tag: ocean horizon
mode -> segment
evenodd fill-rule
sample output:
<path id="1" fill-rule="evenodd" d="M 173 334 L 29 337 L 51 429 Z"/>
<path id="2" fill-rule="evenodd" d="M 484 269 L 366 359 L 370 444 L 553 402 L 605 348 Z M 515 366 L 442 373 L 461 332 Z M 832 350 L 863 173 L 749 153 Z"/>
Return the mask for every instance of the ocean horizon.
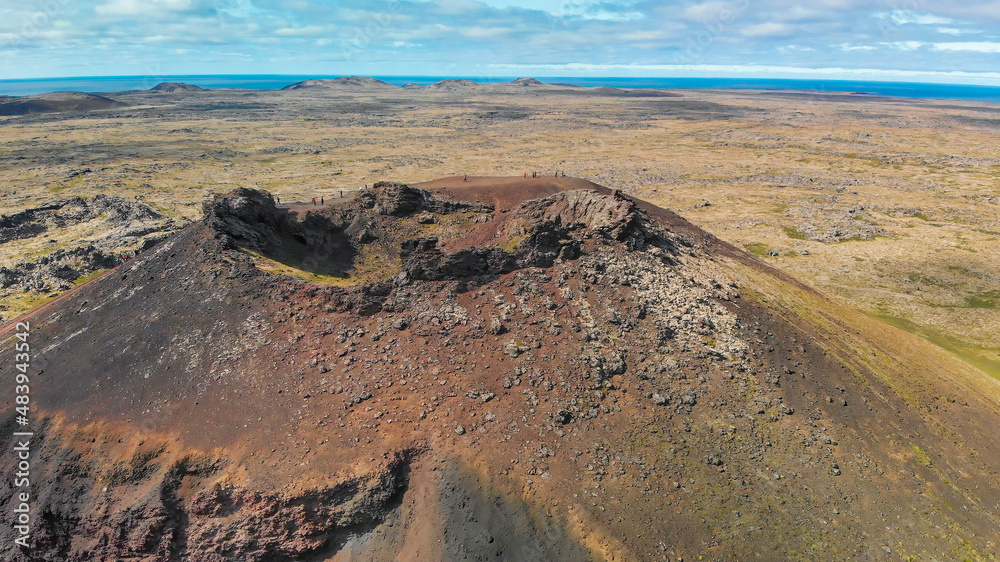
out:
<path id="1" fill-rule="evenodd" d="M 930 99 L 948 99 L 1000 103 L 1000 86 L 909 82 L 800 79 L 705 77 L 554 77 L 536 76 L 543 83 L 593 87 L 676 89 L 789 90 L 827 93 L 842 92 L 888 97 Z M 162 82 L 182 82 L 206 88 L 256 89 L 260 90 L 279 89 L 299 81 L 316 78 L 336 78 L 343 75 L 181 75 L 155 76 L 108 76 L 8 79 L 0 80 L 0 96 L 22 96 L 63 91 L 78 91 L 90 93 L 111 93 L 124 91 L 147 90 Z M 446 79 L 467 79 L 482 83 L 510 82 L 519 76 L 388 76 L 372 75 L 371 77 L 399 86 L 411 83 L 424 86 Z"/>

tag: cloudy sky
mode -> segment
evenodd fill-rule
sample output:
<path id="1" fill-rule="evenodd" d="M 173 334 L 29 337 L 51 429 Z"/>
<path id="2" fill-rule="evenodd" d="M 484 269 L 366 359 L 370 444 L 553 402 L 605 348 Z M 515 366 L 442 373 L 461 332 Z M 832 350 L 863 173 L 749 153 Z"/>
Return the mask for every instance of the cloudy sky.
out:
<path id="1" fill-rule="evenodd" d="M 0 79 L 43 77 L 116 75 L 251 74 L 490 76 L 727 76 L 869 79 L 1000 84 L 1000 0 L 933 1 L 929 0 L 711 0 L 644 2 L 549 0 L 329 1 L 317 0 L 0 0 Z"/>

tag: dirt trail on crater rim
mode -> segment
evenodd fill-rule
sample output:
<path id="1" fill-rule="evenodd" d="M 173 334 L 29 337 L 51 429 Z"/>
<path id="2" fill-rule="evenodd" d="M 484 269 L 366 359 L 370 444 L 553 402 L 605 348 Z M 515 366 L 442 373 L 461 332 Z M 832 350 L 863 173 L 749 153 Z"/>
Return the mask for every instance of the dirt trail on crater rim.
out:
<path id="1" fill-rule="evenodd" d="M 4 559 L 17 560 L 462 560 L 847 559 L 991 559 L 1000 540 L 999 459 L 991 453 L 1000 410 L 998 382 L 909 333 L 891 329 L 827 298 L 688 223 L 675 213 L 575 178 L 455 178 L 408 186 L 385 181 L 333 206 L 281 208 L 267 192 L 242 188 L 204 203 L 205 218 L 29 317 L 39 374 L 34 377 L 33 549 L 14 550 L 10 526 L 0 527 Z M 12 511 L 12 489 L 0 489 L 0 510 Z M 14 428 L 13 402 L 6 401 L 4 436 Z M 13 362 L 7 333 L 0 360 Z M 0 462 L 15 462 L 9 441 Z"/>

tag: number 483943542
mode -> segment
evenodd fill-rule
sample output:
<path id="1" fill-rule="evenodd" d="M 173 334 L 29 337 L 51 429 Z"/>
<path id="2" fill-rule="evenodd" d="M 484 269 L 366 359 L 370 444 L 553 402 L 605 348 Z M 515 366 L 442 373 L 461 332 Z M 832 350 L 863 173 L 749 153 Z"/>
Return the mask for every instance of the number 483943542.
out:
<path id="1" fill-rule="evenodd" d="M 15 400 L 17 407 L 15 408 L 20 415 L 26 416 L 28 411 L 29 395 L 29 379 L 28 372 L 30 365 L 30 346 L 28 341 L 30 330 L 30 324 L 26 322 L 18 322 L 16 326 L 16 337 L 18 341 L 15 344 L 15 368 L 17 372 L 15 378 L 16 384 L 15 391 L 16 395 Z"/>

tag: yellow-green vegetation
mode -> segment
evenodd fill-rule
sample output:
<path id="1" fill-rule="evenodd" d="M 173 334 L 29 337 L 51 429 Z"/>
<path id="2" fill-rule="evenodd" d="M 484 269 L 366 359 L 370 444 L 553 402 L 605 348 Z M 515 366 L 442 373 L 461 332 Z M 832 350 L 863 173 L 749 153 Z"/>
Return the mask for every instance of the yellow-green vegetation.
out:
<path id="1" fill-rule="evenodd" d="M 58 293 L 50 293 L 40 294 L 32 292 L 19 292 L 7 296 L 4 300 L 4 305 L 7 309 L 4 313 L 5 318 L 12 319 L 16 316 L 19 316 L 19 311 L 28 311 L 41 306 L 51 301 L 58 296 Z M 12 315 L 7 311 L 15 311 Z"/>
<path id="2" fill-rule="evenodd" d="M 1000 349 L 995 349 L 980 347 L 958 339 L 949 335 L 939 333 L 927 327 L 916 324 L 912 321 L 883 314 L 869 314 L 870 316 L 890 325 L 917 335 L 942 348 L 947 350 L 994 377 L 1000 380 L 1000 359 L 997 359 Z"/>
<path id="3" fill-rule="evenodd" d="M 514 236 L 509 238 L 501 247 L 504 251 L 508 253 L 512 253 L 516 251 L 517 247 L 523 242 L 527 235 L 521 235 L 519 236 Z"/>
<path id="4" fill-rule="evenodd" d="M 340 277 L 333 275 L 319 274 L 305 270 L 301 264 L 295 264 L 277 260 L 266 257 L 258 253 L 250 251 L 245 251 L 253 257 L 256 267 L 264 271 L 277 275 L 286 275 L 296 277 L 313 283 L 326 285 L 347 286 L 357 284 L 357 280 L 350 277 Z"/>
<path id="5" fill-rule="evenodd" d="M 916 462 L 921 466 L 930 467 L 932 464 L 929 457 L 925 451 L 921 447 L 916 444 L 911 442 L 909 444 L 914 453 Z"/>
<path id="6" fill-rule="evenodd" d="M 108 271 L 107 269 L 101 269 L 92 272 L 88 274 L 82 276 L 73 281 L 74 286 L 79 286 L 84 284 L 90 281 Z"/>
<path id="7" fill-rule="evenodd" d="M 798 240 L 807 240 L 808 238 L 805 232 L 800 231 L 794 227 L 788 226 L 784 226 L 783 229 L 787 236 L 790 238 Z"/>
<path id="8" fill-rule="evenodd" d="M 908 279 L 913 282 L 928 285 L 942 286 L 947 285 L 947 282 L 937 278 L 929 277 L 922 273 L 913 272 L 907 275 Z"/>
<path id="9" fill-rule="evenodd" d="M 971 295 L 966 297 L 966 302 L 969 307 L 974 308 L 996 309 L 1000 300 L 1000 290 L 995 291 L 988 291 Z"/>
<path id="10" fill-rule="evenodd" d="M 771 249 L 767 244 L 756 242 L 758 243 L 753 243 L 745 244 L 744 247 L 749 253 L 759 256 L 766 256 Z"/>
<path id="11" fill-rule="evenodd" d="M 346 276 L 318 273 L 308 270 L 305 265 L 291 258 L 274 259 L 255 252 L 244 250 L 254 258 L 255 265 L 260 269 L 276 275 L 286 275 L 296 277 L 312 283 L 343 287 L 360 285 L 371 282 L 387 279 L 397 274 L 400 270 L 401 264 L 398 256 L 381 255 L 377 252 L 366 248 L 354 262 Z"/>

